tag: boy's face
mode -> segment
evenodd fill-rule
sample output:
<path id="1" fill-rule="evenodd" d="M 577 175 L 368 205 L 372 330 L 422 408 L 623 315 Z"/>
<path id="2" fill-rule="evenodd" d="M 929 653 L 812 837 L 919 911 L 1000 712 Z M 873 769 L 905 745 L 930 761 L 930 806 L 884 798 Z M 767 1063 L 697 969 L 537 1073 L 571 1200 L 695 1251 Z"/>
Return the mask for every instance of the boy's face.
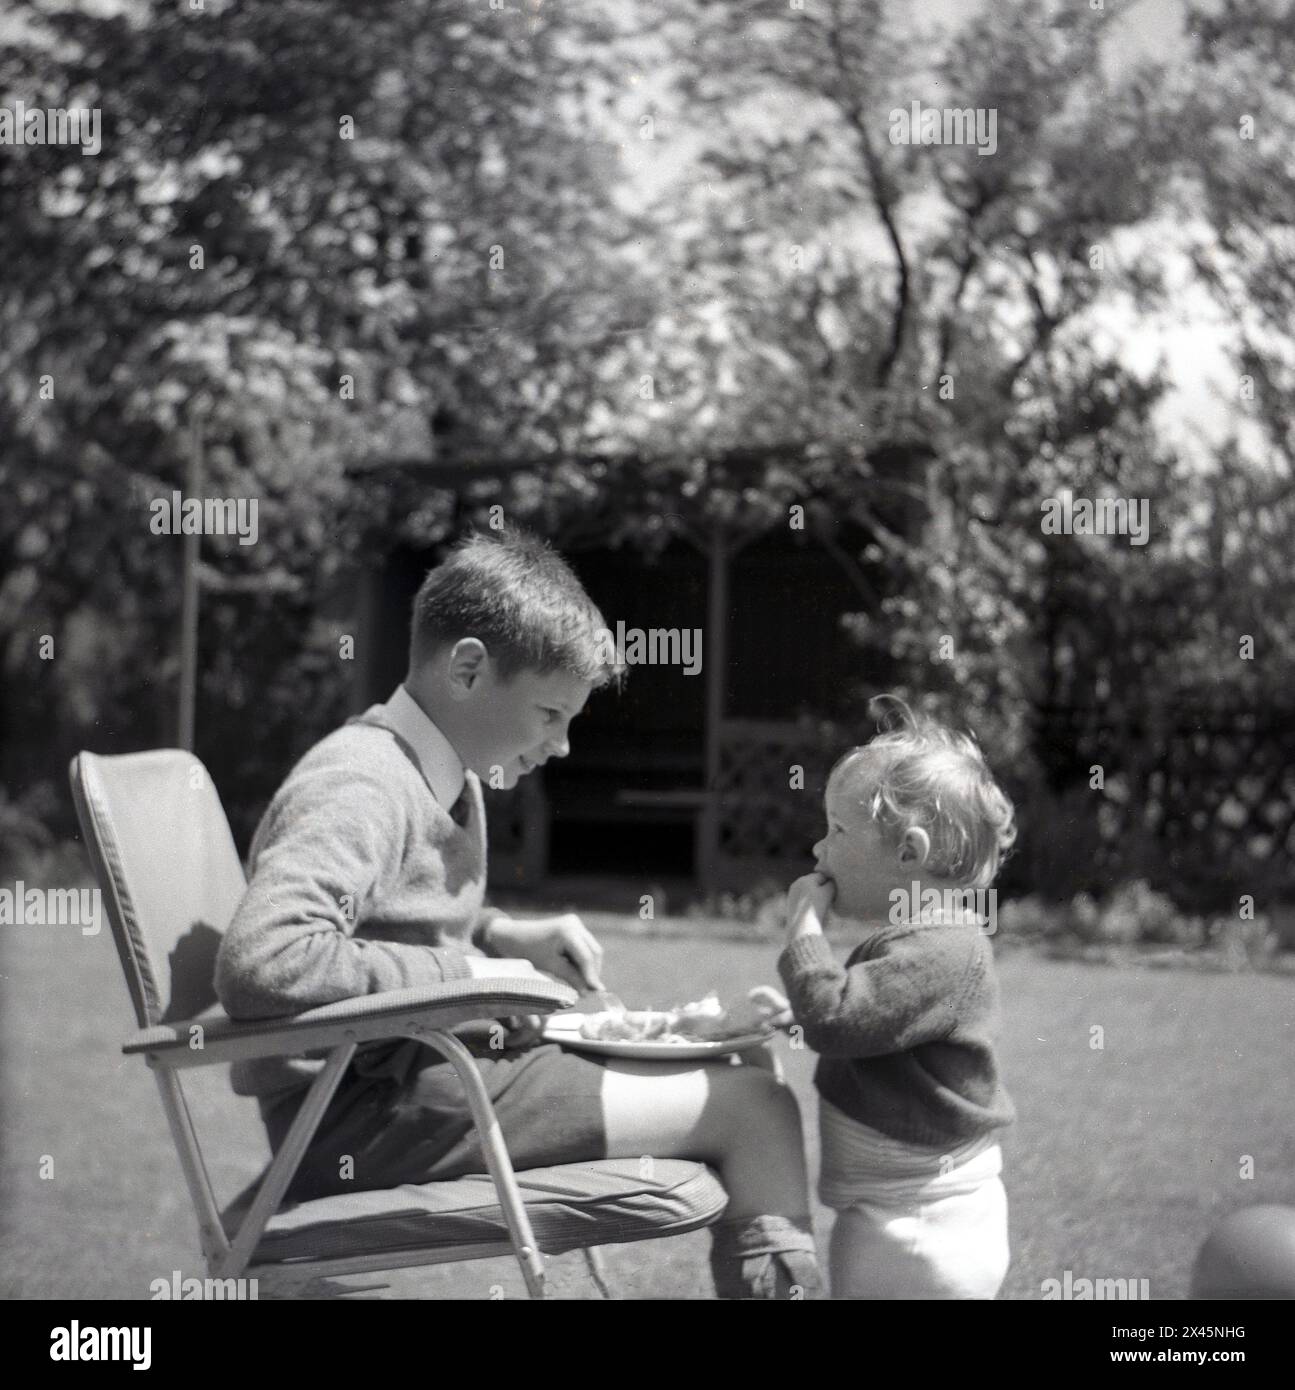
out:
<path id="1" fill-rule="evenodd" d="M 813 847 L 817 870 L 833 881 L 836 887 L 834 907 L 841 915 L 884 920 L 890 911 L 890 891 L 906 877 L 898 847 L 859 802 L 866 801 L 866 773 L 851 777 L 852 795 L 844 796 L 839 783 L 829 784 L 825 798 L 827 833 Z"/>
<path id="2" fill-rule="evenodd" d="M 590 682 L 563 670 L 545 674 L 522 670 L 507 680 L 501 680 L 492 662 L 487 661 L 462 702 L 458 751 L 464 763 L 489 786 L 514 787 L 520 778 L 554 757 L 565 757 L 569 751 L 568 734 L 570 723 L 583 709 L 592 688 Z"/>

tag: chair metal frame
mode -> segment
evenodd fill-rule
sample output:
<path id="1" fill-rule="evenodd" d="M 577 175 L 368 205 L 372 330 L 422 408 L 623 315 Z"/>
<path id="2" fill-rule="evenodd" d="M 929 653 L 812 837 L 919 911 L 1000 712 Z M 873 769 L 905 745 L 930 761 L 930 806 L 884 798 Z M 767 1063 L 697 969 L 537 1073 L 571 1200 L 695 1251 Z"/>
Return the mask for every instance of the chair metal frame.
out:
<path id="1" fill-rule="evenodd" d="M 200 1216 L 201 1244 L 211 1277 L 223 1279 L 249 1275 L 288 1287 L 347 1274 L 515 1255 L 530 1297 L 543 1297 L 545 1285 L 544 1260 L 534 1236 L 496 1116 L 470 1052 L 459 1039 L 433 1024 L 450 1021 L 444 1004 L 416 1004 L 380 1024 L 358 1032 L 347 1020 L 333 1020 L 319 1038 L 344 1038 L 331 1049 L 232 1239 L 226 1234 L 178 1074 L 187 1065 L 213 1065 L 243 1058 L 289 1055 L 278 1043 L 290 1040 L 294 1053 L 302 1044 L 295 1027 L 286 1034 L 261 1037 L 252 1050 L 230 1047 L 224 1038 L 204 1041 L 196 1062 L 186 1060 L 195 1053 L 183 1039 L 176 1039 L 183 1051 L 173 1051 L 167 1039 L 138 1036 L 122 1048 L 128 1054 L 142 1052 L 154 1073 L 191 1197 Z M 291 1267 L 251 1263 L 257 1246 L 304 1156 L 360 1040 L 414 1037 L 447 1057 L 462 1082 L 509 1233 L 509 1241 L 445 1247 L 302 1262 Z M 505 1010 L 553 1008 L 553 1002 L 513 996 L 506 1003 L 492 990 L 492 998 L 466 1010 L 453 1009 L 454 1021 L 501 1016 Z M 179 1032 L 206 1027 L 200 1019 L 172 1026 Z M 290 1021 L 298 1026 L 309 1021 L 299 1014 Z"/>
<path id="2" fill-rule="evenodd" d="M 542 977 L 482 979 L 364 996 L 266 1020 L 234 1021 L 221 1011 L 165 1023 L 149 1017 L 152 1012 L 128 931 L 122 888 L 109 860 L 117 854 L 98 782 L 97 754 L 80 753 L 68 769 L 77 814 L 140 1021 L 144 1024 L 121 1048 L 126 1055 L 141 1055 L 152 1070 L 198 1220 L 201 1249 L 211 1278 L 251 1277 L 277 1294 L 301 1294 L 338 1276 L 514 1255 L 530 1298 L 545 1297 L 545 1266 L 493 1106 L 468 1048 L 447 1029 L 467 1021 L 552 1012 L 576 1002 L 569 986 Z M 451 1246 L 419 1247 L 330 1258 L 254 1263 L 256 1247 L 289 1186 L 360 1042 L 413 1038 L 445 1056 L 462 1082 L 509 1239 Z M 232 1238 L 225 1227 L 179 1076 L 185 1069 L 326 1049 L 327 1056 Z M 605 1298 L 612 1295 L 592 1246 L 582 1246 L 593 1279 Z M 716 1215 L 661 1233 L 658 1239 L 709 1224 Z"/>

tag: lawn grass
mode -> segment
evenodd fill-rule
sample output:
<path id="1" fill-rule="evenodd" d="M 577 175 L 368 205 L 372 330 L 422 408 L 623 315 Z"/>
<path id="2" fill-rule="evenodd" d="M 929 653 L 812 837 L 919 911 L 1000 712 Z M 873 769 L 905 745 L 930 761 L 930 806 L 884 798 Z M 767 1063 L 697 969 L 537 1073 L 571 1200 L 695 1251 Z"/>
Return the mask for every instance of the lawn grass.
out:
<path id="1" fill-rule="evenodd" d="M 1014 1259 L 1002 1297 L 1035 1300 L 1048 1277 L 1147 1278 L 1154 1299 L 1184 1298 L 1194 1251 L 1220 1214 L 1251 1202 L 1295 1203 L 1295 1134 L 1290 1107 L 1290 1062 L 1295 1053 L 1295 983 L 1289 977 L 1130 970 L 1038 959 L 1018 951 L 1000 963 L 1006 1018 L 1002 1047 L 1004 1071 L 1021 1118 L 1004 1139 Z M 202 1274 L 191 1210 L 149 1069 L 117 1051 L 133 1022 L 109 933 L 84 938 L 75 927 L 8 927 L 0 937 L 3 1145 L 0 1167 L 0 1294 L 9 1298 L 147 1299 L 153 1278 Z M 714 988 L 727 993 L 776 979 L 769 944 L 606 933 L 608 983 L 634 1004 L 677 1002 Z M 222 1200 L 260 1170 L 267 1151 L 252 1103 L 231 1096 L 223 1067 L 185 1080 Z M 622 1293 L 632 1297 L 708 1298 L 707 1236 L 700 1234 L 606 1251 L 606 1262 Z M 520 1278 L 507 1260 L 384 1275 L 399 1297 L 520 1296 Z M 789 1079 L 803 1105 L 812 1162 L 817 1161 L 810 1054 L 780 1045 Z M 550 1262 L 556 1296 L 594 1295 L 578 1254 Z M 1243 1155 L 1254 1157 L 1254 1180 L 1240 1178 Z M 40 1177 L 43 1155 L 53 1161 L 53 1178 Z M 831 1214 L 819 1211 L 823 1236 Z M 1096 1027 L 1105 1046 L 1090 1046 Z"/>

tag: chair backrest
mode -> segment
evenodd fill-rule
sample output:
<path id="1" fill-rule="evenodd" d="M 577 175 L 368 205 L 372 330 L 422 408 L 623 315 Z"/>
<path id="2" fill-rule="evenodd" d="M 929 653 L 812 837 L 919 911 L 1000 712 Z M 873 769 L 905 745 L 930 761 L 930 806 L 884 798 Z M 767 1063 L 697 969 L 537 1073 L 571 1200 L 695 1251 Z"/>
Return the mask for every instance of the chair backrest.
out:
<path id="1" fill-rule="evenodd" d="M 213 981 L 216 951 L 247 884 L 220 799 L 205 766 L 189 752 L 166 749 L 116 756 L 81 753 L 71 762 L 70 777 L 74 802 L 140 1026 L 192 1017 L 216 1002 Z"/>

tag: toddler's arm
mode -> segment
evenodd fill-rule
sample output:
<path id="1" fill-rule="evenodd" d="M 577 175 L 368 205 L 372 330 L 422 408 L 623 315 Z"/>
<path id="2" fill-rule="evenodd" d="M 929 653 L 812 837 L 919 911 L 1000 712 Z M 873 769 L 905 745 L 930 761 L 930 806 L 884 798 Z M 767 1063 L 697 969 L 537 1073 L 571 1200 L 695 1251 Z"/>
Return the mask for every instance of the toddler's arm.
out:
<path id="1" fill-rule="evenodd" d="M 782 953 L 777 964 L 797 1022 L 803 1027 L 805 1043 L 819 1054 L 834 1057 L 865 1058 L 898 1052 L 948 1036 L 956 1020 L 955 1006 L 976 959 L 965 941 L 920 930 L 888 942 L 885 954 L 844 967 L 836 961 L 824 936 L 815 934 L 798 937 Z"/>

